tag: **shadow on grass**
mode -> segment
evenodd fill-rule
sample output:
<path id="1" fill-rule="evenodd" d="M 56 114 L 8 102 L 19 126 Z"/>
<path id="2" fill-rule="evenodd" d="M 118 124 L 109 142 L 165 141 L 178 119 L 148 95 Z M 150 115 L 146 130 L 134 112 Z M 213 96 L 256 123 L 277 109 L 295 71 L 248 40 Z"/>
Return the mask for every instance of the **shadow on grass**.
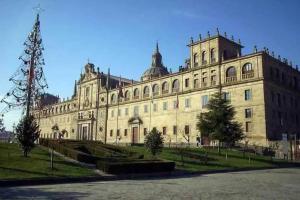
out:
<path id="1" fill-rule="evenodd" d="M 49 176 L 49 173 L 45 173 L 34 171 L 32 171 L 21 169 L 12 168 L 0 167 L 0 169 L 14 172 L 18 172 L 30 174 L 39 175 L 45 176 Z"/>
<path id="2" fill-rule="evenodd" d="M 5 188 L 5 189 L 1 191 L 0 195 L 0 199 L 70 199 L 75 200 L 85 198 L 89 196 L 89 194 L 88 193 L 78 192 L 73 192 L 75 191 L 69 192 L 47 191 L 46 189 L 38 188 L 28 188 L 13 187 L 9 188 Z"/>

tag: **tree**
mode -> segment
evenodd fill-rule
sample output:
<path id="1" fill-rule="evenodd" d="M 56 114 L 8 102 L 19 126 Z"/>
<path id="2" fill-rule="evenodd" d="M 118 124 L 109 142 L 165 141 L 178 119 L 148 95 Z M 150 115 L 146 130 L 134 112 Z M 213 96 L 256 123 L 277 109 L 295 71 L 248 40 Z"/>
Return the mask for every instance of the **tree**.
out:
<path id="1" fill-rule="evenodd" d="M 154 156 L 162 151 L 164 140 L 164 139 L 161 132 L 160 132 L 155 128 L 153 128 L 151 132 L 146 135 L 145 142 L 145 146 L 151 153 Z"/>
<path id="2" fill-rule="evenodd" d="M 5 131 L 4 122 L 3 124 L 3 120 L 4 119 L 0 118 L 0 133 L 4 132 Z"/>
<path id="3" fill-rule="evenodd" d="M 220 147 L 221 143 L 225 143 L 227 147 L 228 146 L 233 146 L 238 141 L 243 140 L 244 136 L 241 126 L 241 124 L 233 120 L 236 113 L 234 109 L 230 104 L 230 102 L 223 97 L 223 93 L 219 91 L 219 92 L 215 93 L 207 104 L 208 112 L 199 114 L 198 117 L 197 128 L 202 136 L 206 136 L 214 140 L 218 140 L 219 142 L 218 150 L 220 155 Z"/>
<path id="4" fill-rule="evenodd" d="M 39 138 L 39 127 L 36 122 L 33 116 L 31 115 L 30 115 L 22 118 L 16 128 L 16 131 L 17 137 L 23 151 L 24 158 L 25 157 L 27 157 L 29 152 L 33 149 L 35 145 L 35 141 Z"/>

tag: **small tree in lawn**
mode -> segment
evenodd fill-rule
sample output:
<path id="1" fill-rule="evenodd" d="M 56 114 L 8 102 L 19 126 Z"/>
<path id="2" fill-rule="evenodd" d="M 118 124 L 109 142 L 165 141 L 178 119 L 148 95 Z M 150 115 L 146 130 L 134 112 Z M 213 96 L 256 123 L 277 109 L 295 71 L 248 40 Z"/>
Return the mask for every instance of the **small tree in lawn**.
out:
<path id="1" fill-rule="evenodd" d="M 29 152 L 33 149 L 35 145 L 35 141 L 39 138 L 39 127 L 36 122 L 33 116 L 31 115 L 30 114 L 27 118 L 26 116 L 22 118 L 16 128 L 16 130 L 17 138 L 22 148 L 24 157 L 27 157 Z"/>
<path id="2" fill-rule="evenodd" d="M 227 147 L 228 146 L 233 146 L 238 141 L 243 140 L 244 136 L 241 126 L 241 124 L 233 120 L 234 119 L 235 111 L 233 107 L 231 106 L 229 101 L 223 98 L 223 94 L 219 91 L 220 92 L 215 93 L 207 104 L 208 112 L 205 113 L 201 113 L 198 117 L 197 129 L 201 134 L 202 136 L 206 136 L 211 139 L 219 141 L 218 151 L 220 155 L 220 147 L 221 143 L 225 143 Z"/>
<path id="3" fill-rule="evenodd" d="M 164 140 L 164 139 L 161 132 L 160 132 L 155 128 L 153 128 L 151 132 L 146 135 L 145 140 L 145 146 L 151 153 L 154 156 L 162 151 Z"/>

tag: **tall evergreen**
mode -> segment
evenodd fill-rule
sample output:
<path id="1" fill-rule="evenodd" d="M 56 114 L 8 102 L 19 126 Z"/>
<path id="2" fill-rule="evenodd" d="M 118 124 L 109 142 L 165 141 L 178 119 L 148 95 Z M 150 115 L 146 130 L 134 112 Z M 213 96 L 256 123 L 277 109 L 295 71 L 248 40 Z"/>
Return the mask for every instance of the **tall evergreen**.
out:
<path id="1" fill-rule="evenodd" d="M 220 152 L 220 147 L 221 143 L 227 146 L 234 146 L 236 142 L 242 140 L 244 137 L 243 131 L 241 127 L 241 124 L 236 121 L 234 121 L 234 117 L 236 113 L 234 109 L 228 100 L 224 98 L 224 94 L 220 91 L 212 95 L 212 97 L 209 101 L 207 106 L 208 112 L 202 113 L 198 116 L 197 128 L 201 135 L 208 137 L 212 140 L 219 140 L 219 154 Z"/>

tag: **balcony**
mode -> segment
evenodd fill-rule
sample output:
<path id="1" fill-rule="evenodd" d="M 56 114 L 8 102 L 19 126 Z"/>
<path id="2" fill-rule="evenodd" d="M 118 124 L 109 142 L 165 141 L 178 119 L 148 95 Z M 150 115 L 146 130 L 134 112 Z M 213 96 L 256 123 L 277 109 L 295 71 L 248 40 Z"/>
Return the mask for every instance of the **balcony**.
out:
<path id="1" fill-rule="evenodd" d="M 145 94 L 144 93 L 143 98 L 149 98 L 149 94 Z"/>
<path id="2" fill-rule="evenodd" d="M 254 77 L 254 72 L 249 72 L 242 74 L 242 79 L 249 79 Z"/>
<path id="3" fill-rule="evenodd" d="M 135 99 L 135 100 L 140 98 L 138 97 L 140 96 L 134 96 L 133 99 Z"/>
<path id="4" fill-rule="evenodd" d="M 214 80 L 212 80 L 211 83 L 212 86 L 215 86 L 216 85 L 216 81 Z"/>
<path id="5" fill-rule="evenodd" d="M 207 82 L 202 82 L 202 87 L 207 87 Z"/>
<path id="6" fill-rule="evenodd" d="M 230 77 L 226 77 L 226 83 L 230 83 L 235 82 L 237 81 L 237 77 L 236 76 L 232 76 Z"/>

